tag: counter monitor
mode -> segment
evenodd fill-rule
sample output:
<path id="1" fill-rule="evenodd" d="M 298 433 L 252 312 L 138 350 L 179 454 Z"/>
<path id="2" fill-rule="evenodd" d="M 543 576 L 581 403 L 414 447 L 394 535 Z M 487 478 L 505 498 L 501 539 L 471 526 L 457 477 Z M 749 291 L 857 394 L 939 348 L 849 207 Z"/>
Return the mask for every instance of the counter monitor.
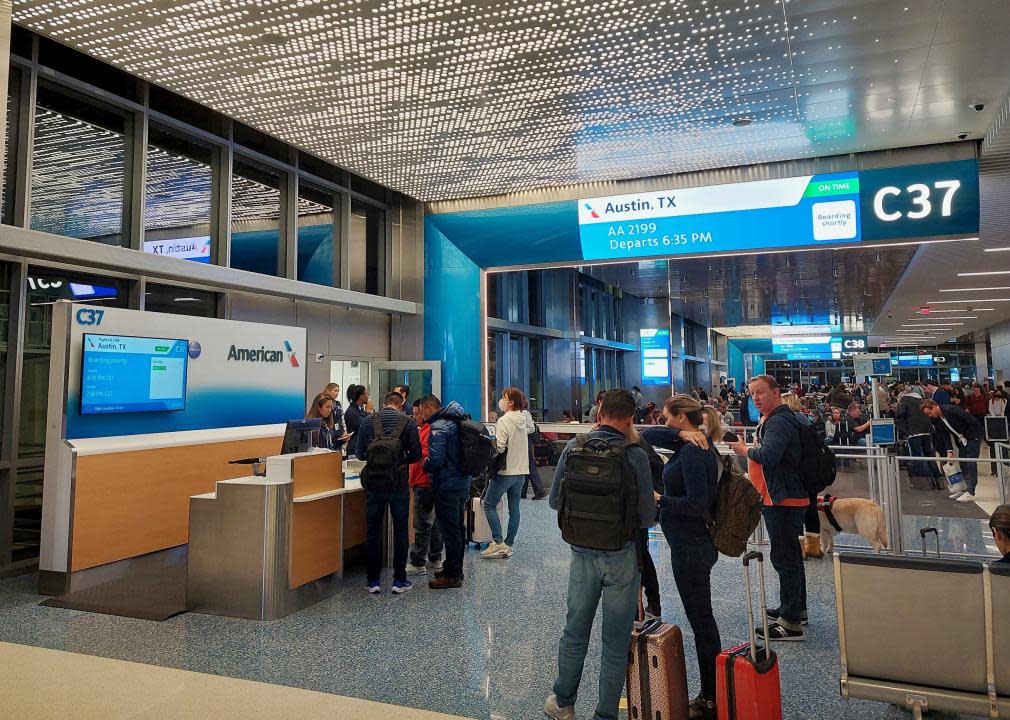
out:
<path id="1" fill-rule="evenodd" d="M 171 411 L 185 410 L 189 342 L 184 339 L 151 338 L 115 335 L 83 334 L 83 344 L 80 409 L 82 415 Z"/>

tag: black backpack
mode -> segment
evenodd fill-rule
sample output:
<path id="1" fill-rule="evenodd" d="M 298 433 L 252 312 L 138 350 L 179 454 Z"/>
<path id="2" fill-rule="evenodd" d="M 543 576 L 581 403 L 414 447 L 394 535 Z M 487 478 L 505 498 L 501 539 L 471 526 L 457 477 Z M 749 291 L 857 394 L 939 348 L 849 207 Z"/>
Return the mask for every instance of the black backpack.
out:
<path id="1" fill-rule="evenodd" d="M 497 455 L 496 443 L 483 424 L 468 418 L 458 422 L 461 457 L 459 469 L 463 473 L 472 477 L 476 477 L 492 467 Z"/>
<path id="2" fill-rule="evenodd" d="M 614 551 L 623 549 L 629 541 L 637 540 L 639 532 L 638 490 L 634 472 L 627 460 L 627 452 L 634 444 L 618 437 L 613 440 L 581 434 L 577 437 L 576 444 L 568 454 L 558 496 L 558 521 L 564 541 L 571 545 L 595 550 Z"/>
<path id="3" fill-rule="evenodd" d="M 834 482 L 836 476 L 835 457 L 833 451 L 829 448 L 813 426 L 802 424 L 791 411 L 786 413 L 798 429 L 801 452 L 800 460 L 797 470 L 804 487 L 811 497 L 821 493 Z"/>
<path id="4" fill-rule="evenodd" d="M 656 492 L 663 493 L 664 489 L 664 485 L 662 477 L 665 467 L 665 463 L 662 458 L 650 443 L 640 434 L 638 445 L 644 450 L 649 460 L 650 469 L 652 476 L 653 487 Z"/>
<path id="5" fill-rule="evenodd" d="M 819 416 L 815 416 L 812 421 L 811 426 L 823 442 L 826 441 L 826 427 L 823 419 Z"/>
<path id="6" fill-rule="evenodd" d="M 714 517 L 706 512 L 704 518 L 715 547 L 723 554 L 732 557 L 738 557 L 746 551 L 748 540 L 760 522 L 763 508 L 763 499 L 760 493 L 746 476 L 736 468 L 732 457 L 725 457 L 723 461 L 723 470 L 718 484 L 716 507 Z"/>
<path id="7" fill-rule="evenodd" d="M 408 469 L 404 461 L 404 451 L 401 436 L 410 419 L 403 414 L 399 419 L 389 435 L 384 432 L 379 412 L 375 413 L 372 420 L 375 437 L 366 450 L 366 465 L 360 470 L 361 485 L 368 492 L 392 492 L 403 489 L 408 486 Z"/>

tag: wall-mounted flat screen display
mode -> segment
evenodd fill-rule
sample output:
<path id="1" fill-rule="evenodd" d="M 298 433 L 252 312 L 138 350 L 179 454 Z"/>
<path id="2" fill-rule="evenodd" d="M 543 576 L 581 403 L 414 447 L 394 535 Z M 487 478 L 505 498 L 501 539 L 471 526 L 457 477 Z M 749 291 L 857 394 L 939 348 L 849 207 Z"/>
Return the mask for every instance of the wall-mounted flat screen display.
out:
<path id="1" fill-rule="evenodd" d="M 642 383 L 651 385 L 662 384 L 669 384 L 671 380 L 670 341 L 670 329 L 651 329 L 640 329 L 641 345 L 641 361 Z"/>
<path id="2" fill-rule="evenodd" d="M 81 415 L 170 411 L 184 410 L 186 406 L 186 386 L 189 341 L 182 339 L 151 338 L 114 335 L 84 334 L 83 339 L 81 390 Z"/>

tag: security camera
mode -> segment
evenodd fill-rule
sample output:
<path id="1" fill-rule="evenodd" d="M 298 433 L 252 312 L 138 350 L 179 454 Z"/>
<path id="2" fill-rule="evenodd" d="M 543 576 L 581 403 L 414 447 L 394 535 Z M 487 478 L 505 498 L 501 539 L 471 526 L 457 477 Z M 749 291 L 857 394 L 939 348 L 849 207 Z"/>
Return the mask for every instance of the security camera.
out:
<path id="1" fill-rule="evenodd" d="M 965 132 L 961 132 L 956 135 L 958 140 L 962 140 L 962 141 L 968 138 L 969 134 L 969 133 Z"/>
<path id="2" fill-rule="evenodd" d="M 972 306 L 967 306 L 966 311 L 968 312 L 972 312 L 973 310 Z"/>
<path id="3" fill-rule="evenodd" d="M 982 112 L 985 107 L 985 103 L 974 103 L 969 106 L 973 111 L 978 112 Z"/>
<path id="4" fill-rule="evenodd" d="M 321 363 L 323 362 L 325 358 L 325 354 L 321 353 L 316 353 L 315 355 L 315 359 L 317 363 Z"/>

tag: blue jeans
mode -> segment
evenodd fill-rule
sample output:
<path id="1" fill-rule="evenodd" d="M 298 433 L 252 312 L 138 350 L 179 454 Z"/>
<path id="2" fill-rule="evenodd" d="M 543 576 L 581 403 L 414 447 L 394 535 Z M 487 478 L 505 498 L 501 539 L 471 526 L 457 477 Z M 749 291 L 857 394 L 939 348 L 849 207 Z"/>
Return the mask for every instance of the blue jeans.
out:
<path id="1" fill-rule="evenodd" d="M 390 492 L 366 492 L 367 521 L 367 578 L 369 582 L 379 582 L 382 566 L 382 550 L 381 533 L 387 505 L 389 507 L 393 525 L 394 541 L 394 559 L 393 564 L 394 580 L 406 580 L 405 568 L 409 541 L 409 514 L 410 492 L 407 487 L 400 491 Z"/>
<path id="2" fill-rule="evenodd" d="M 721 649 L 721 641 L 718 627 L 714 618 L 711 591 L 711 571 L 718 559 L 718 552 L 709 536 L 696 537 L 667 535 L 671 550 L 673 574 L 685 612 L 694 634 L 699 667 L 701 693 L 706 699 L 714 701 L 716 697 L 716 659 Z"/>
<path id="3" fill-rule="evenodd" d="M 567 621 L 559 646 L 559 674 L 553 688 L 561 707 L 575 706 L 596 613 L 602 596 L 603 613 L 602 626 L 602 652 L 599 682 L 599 699 L 593 720 L 617 720 L 619 704 L 624 686 L 632 630 L 636 613 L 641 581 L 638 563 L 636 543 L 630 542 L 623 550 L 611 552 L 572 547 L 567 602 Z"/>
<path id="4" fill-rule="evenodd" d="M 483 503 L 484 510 L 487 517 L 493 539 L 497 543 L 502 543 L 502 528 L 497 506 L 502 497 L 507 494 L 509 518 L 507 535 L 504 540 L 507 545 L 512 546 L 519 528 L 520 520 L 520 497 L 523 485 L 526 479 L 525 475 L 499 475 L 495 476 L 487 490 Z"/>
<path id="5" fill-rule="evenodd" d="M 770 560 L 779 577 L 780 589 L 780 601 L 778 612 L 781 624 L 789 630 L 801 630 L 801 615 L 807 604 L 804 562 L 798 538 L 803 534 L 806 507 L 785 507 L 778 506 L 764 508 L 763 515 L 770 542 Z"/>
<path id="6" fill-rule="evenodd" d="M 912 461 L 910 470 L 914 475 L 932 478 L 935 487 L 942 487 L 943 483 L 940 480 L 942 476 L 935 462 L 935 453 L 933 448 L 931 436 L 927 435 L 910 436 L 907 440 L 910 455 L 917 457 L 929 458 L 929 461 Z"/>
<path id="7" fill-rule="evenodd" d="M 464 485 L 459 487 L 449 486 L 434 488 L 434 505 L 436 518 L 445 546 L 445 559 L 443 567 L 443 576 L 452 579 L 463 579 L 463 559 L 466 540 L 465 519 L 466 505 L 469 494 L 469 485 Z"/>
<path id="8" fill-rule="evenodd" d="M 435 519 L 433 491 L 428 487 L 417 487 L 413 489 L 414 507 L 414 528 L 415 540 L 410 552 L 411 564 L 417 567 L 424 567 L 426 559 L 435 562 L 440 560 L 442 556 L 443 542 L 439 527 Z"/>

